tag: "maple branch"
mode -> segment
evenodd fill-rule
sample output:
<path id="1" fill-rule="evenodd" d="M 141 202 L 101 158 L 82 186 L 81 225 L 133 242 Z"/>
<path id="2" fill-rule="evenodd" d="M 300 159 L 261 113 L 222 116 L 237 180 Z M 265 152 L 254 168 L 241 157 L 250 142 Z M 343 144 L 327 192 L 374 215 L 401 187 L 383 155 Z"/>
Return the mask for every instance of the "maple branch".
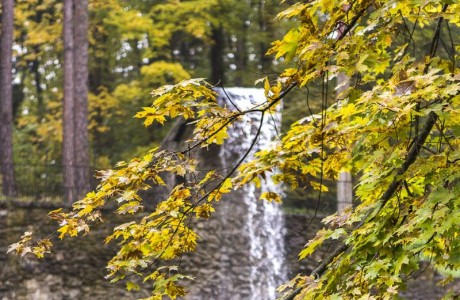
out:
<path id="1" fill-rule="evenodd" d="M 248 113 L 259 112 L 263 113 L 268 110 L 279 102 L 283 98 L 296 86 L 297 86 L 297 82 L 293 82 L 286 87 L 283 91 L 281 91 L 279 95 L 271 100 L 272 102 L 268 105 L 262 108 L 258 109 L 250 109 L 243 111 L 237 113 L 232 116 L 224 123 L 212 133 L 195 144 L 189 147 L 185 150 L 181 151 L 181 155 L 187 153 L 201 145 L 213 137 L 217 134 L 224 128 L 241 116 L 248 114 Z"/>
<path id="2" fill-rule="evenodd" d="M 450 28 L 448 20 L 445 20 L 446 26 L 448 32 L 451 45 L 452 49 L 452 72 L 453 74 L 455 70 L 456 60 L 456 50 L 454 42 L 452 37 L 452 33 Z"/>
<path id="3" fill-rule="evenodd" d="M 270 104 L 262 108 L 258 109 L 250 109 L 245 111 L 241 111 L 230 101 L 235 107 L 239 111 L 235 115 L 231 116 L 228 120 L 212 133 L 205 138 L 181 152 L 183 154 L 190 151 L 194 149 L 216 135 L 218 133 L 224 128 L 234 121 L 239 117 L 246 114 L 254 112 L 264 112 L 268 110 L 275 105 L 289 93 L 298 83 L 294 81 L 287 86 L 279 95 L 271 100 Z M 351 21 L 338 38 L 334 43 L 333 48 L 337 45 L 337 43 L 345 37 L 349 33 L 359 20 L 364 14 L 369 5 L 365 5 L 356 15 Z"/>
<path id="4" fill-rule="evenodd" d="M 226 179 L 230 178 L 234 173 L 237 169 L 244 161 L 249 155 L 250 153 L 253 149 L 260 135 L 261 130 L 263 125 L 264 115 L 263 111 L 261 117 L 260 121 L 259 126 L 253 140 L 252 141 L 250 147 L 246 151 L 245 153 L 232 168 L 220 181 L 220 183 L 216 185 L 213 189 L 204 195 L 193 204 L 190 209 L 186 210 L 184 213 L 186 213 L 191 209 L 194 209 L 197 205 L 199 203 L 205 200 L 213 191 L 217 190 L 222 186 Z"/>
<path id="5" fill-rule="evenodd" d="M 414 138 L 412 146 L 409 151 L 403 164 L 396 174 L 396 177 L 400 177 L 415 161 L 422 147 L 431 131 L 436 123 L 438 119 L 438 115 L 432 111 L 429 113 L 428 118 L 422 130 L 418 136 Z M 393 195 L 394 193 L 399 187 L 401 183 L 401 179 L 395 179 L 388 188 L 382 196 L 380 200 L 382 203 L 379 211 Z"/>
<path id="6" fill-rule="evenodd" d="M 416 43 L 413 37 L 415 30 L 418 24 L 420 13 L 421 8 L 419 8 L 419 10 L 417 14 L 417 17 L 413 25 L 412 30 L 409 29 L 403 15 L 401 11 L 399 11 L 400 14 L 404 24 L 406 28 L 406 31 L 409 32 L 409 40 L 412 41 L 412 44 L 415 50 L 416 46 Z M 406 55 L 408 51 L 409 47 L 409 44 L 404 50 L 402 54 L 395 62 L 396 63 L 400 62 Z"/>
<path id="7" fill-rule="evenodd" d="M 402 184 L 403 180 L 397 178 L 401 177 L 415 161 L 422 147 L 436 123 L 438 116 L 435 112 L 430 112 L 423 128 L 419 135 L 414 138 L 412 146 L 408 152 L 405 161 L 397 172 L 395 178 L 383 194 L 379 200 L 380 204 L 373 217 L 368 220 L 369 216 L 376 210 L 369 211 L 364 217 L 362 221 L 355 226 L 354 230 L 358 229 L 371 220 L 378 214 L 388 201 L 392 198 L 394 194 Z M 326 258 L 316 269 L 310 273 L 317 278 L 320 278 L 327 269 L 328 265 L 338 256 L 346 251 L 351 246 L 343 243 L 335 249 L 333 253 Z M 292 300 L 301 292 L 304 287 L 300 287 L 281 299 L 285 300 Z"/>
<path id="8" fill-rule="evenodd" d="M 140 270 L 129 274 L 125 275 L 125 277 L 133 276 L 139 273 L 144 272 L 149 269 L 155 265 L 159 262 L 166 251 L 172 243 L 173 239 L 176 235 L 180 226 L 183 222 L 186 217 L 189 216 L 189 212 L 193 212 L 193 210 L 197 207 L 199 203 L 203 202 L 212 192 L 219 189 L 227 179 L 231 177 L 237 169 L 242 163 L 249 155 L 253 149 L 260 135 L 261 129 L 262 128 L 265 114 L 262 110 L 259 126 L 256 133 L 254 138 L 252 141 L 250 146 L 245 153 L 227 174 L 220 181 L 214 188 L 202 196 L 194 203 L 188 208 L 184 210 L 179 220 L 179 222 L 176 226 L 164 250 L 161 251 L 156 258 L 147 265 Z"/>
<path id="9" fill-rule="evenodd" d="M 441 15 L 438 20 L 438 22 L 436 26 L 434 35 L 432 39 L 429 52 L 430 58 L 433 58 L 436 53 L 438 46 L 441 30 L 442 23 L 444 19 L 442 15 Z M 444 4 L 441 10 L 441 13 L 445 13 L 448 7 L 448 4 Z M 429 68 L 429 64 L 427 64 L 425 71 L 426 73 L 428 66 Z"/>
<path id="10" fill-rule="evenodd" d="M 358 21 L 363 15 L 366 11 L 367 9 L 370 5 L 364 5 L 364 6 L 355 16 L 351 21 L 350 23 L 346 25 L 345 29 L 342 31 L 340 35 L 336 41 L 337 42 L 344 38 L 352 29 L 357 23 Z"/>
<path id="11" fill-rule="evenodd" d="M 428 53 L 430 59 L 426 65 L 425 66 L 423 73 L 425 74 L 427 73 L 429 69 L 431 64 L 431 60 L 436 54 L 437 49 L 440 36 L 442 23 L 444 19 L 441 15 L 436 26 L 434 34 L 430 44 L 430 49 Z M 420 116 L 416 115 L 414 120 L 415 126 L 415 135 L 417 136 L 419 132 Z M 416 112 L 420 112 L 421 107 L 420 102 L 417 102 L 415 109 Z M 441 13 L 447 12 L 446 11 L 448 7 L 448 4 L 444 4 L 441 10 Z"/>

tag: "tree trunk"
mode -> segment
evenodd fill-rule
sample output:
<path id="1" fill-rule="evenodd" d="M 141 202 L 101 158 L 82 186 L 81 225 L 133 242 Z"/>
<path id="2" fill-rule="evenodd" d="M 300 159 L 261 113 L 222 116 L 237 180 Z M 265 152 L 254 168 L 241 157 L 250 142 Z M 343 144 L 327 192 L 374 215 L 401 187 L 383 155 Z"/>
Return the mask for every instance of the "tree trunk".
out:
<path id="1" fill-rule="evenodd" d="M 225 82 L 224 74 L 225 76 L 224 67 L 223 55 L 224 45 L 224 32 L 222 26 L 217 27 L 212 28 L 211 36 L 213 43 L 211 50 L 210 56 L 211 66 L 211 70 L 210 83 L 213 84 L 221 83 L 224 84 Z"/>
<path id="2" fill-rule="evenodd" d="M 110 59 L 108 52 L 111 50 L 104 46 L 108 44 L 108 39 L 107 35 L 99 32 L 95 29 L 93 32 L 94 39 L 98 41 L 98 45 L 94 45 L 92 51 L 92 55 L 90 54 L 89 66 L 91 66 L 88 71 L 89 85 L 89 92 L 90 92 L 96 95 L 100 92 L 100 88 L 104 86 L 108 88 L 109 90 L 113 90 L 114 84 L 113 79 L 113 75 L 110 66 Z M 103 53 L 102 55 L 98 53 Z M 103 26 L 102 24 L 99 26 Z"/>
<path id="3" fill-rule="evenodd" d="M 261 33 L 266 33 L 271 40 L 273 30 L 271 24 L 267 21 L 266 8 L 267 10 L 265 0 L 259 0 L 258 6 L 259 20 L 259 29 Z M 261 70 L 264 75 L 268 75 L 269 70 L 270 72 L 271 62 L 272 58 L 266 54 L 270 46 L 270 45 L 266 43 L 266 39 L 265 39 L 259 43 L 259 48 L 260 62 Z"/>
<path id="4" fill-rule="evenodd" d="M 64 26 L 63 31 L 64 53 L 64 96 L 63 129 L 63 164 L 64 186 L 65 191 L 64 200 L 66 204 L 70 204 L 74 201 L 76 196 L 75 185 L 75 177 L 74 158 L 75 154 L 74 135 L 75 128 L 74 123 L 74 57 L 73 22 L 73 0 L 64 0 Z"/>
<path id="5" fill-rule="evenodd" d="M 13 118 L 12 76 L 12 56 L 13 34 L 14 0 L 2 0 L 2 10 L 1 25 L 2 23 L 0 42 L 0 96 L 1 102 L 0 147 L 0 155 L 1 169 L 3 177 L 3 193 L 7 196 L 13 196 L 16 194 L 15 179 L 13 164 L 13 146 L 12 142 Z"/>
<path id="6" fill-rule="evenodd" d="M 34 74 L 35 87 L 37 99 L 37 113 L 39 122 L 42 122 L 41 121 L 45 114 L 45 106 L 43 96 L 43 90 L 41 86 L 41 75 L 39 69 L 39 63 L 38 59 L 34 59 L 32 63 L 31 69 L 33 74 Z M 35 50 L 37 54 L 39 50 Z"/>
<path id="7" fill-rule="evenodd" d="M 34 75 L 35 86 L 37 97 L 37 112 L 39 123 L 45 115 L 45 105 L 43 97 L 43 90 L 41 86 L 41 75 L 39 69 L 40 62 L 39 61 L 40 46 L 36 45 L 32 47 L 36 57 L 32 62 L 31 70 Z M 42 21 L 44 12 L 39 10 L 35 13 L 34 21 L 39 25 Z M 39 0 L 36 6 L 43 5 L 43 1 Z"/>
<path id="8" fill-rule="evenodd" d="M 236 45 L 236 60 L 237 70 L 235 80 L 235 86 L 243 86 L 245 82 L 244 74 L 246 73 L 248 56 L 247 53 L 247 33 L 248 25 L 245 23 L 242 24 L 242 29 L 237 38 Z"/>
<path id="9" fill-rule="evenodd" d="M 74 141 L 75 149 L 75 165 L 77 169 L 76 178 L 77 197 L 81 197 L 90 190 L 89 146 L 88 131 L 88 110 L 87 106 L 88 100 L 88 0 L 78 0 L 74 2 L 74 44 L 75 48 L 74 55 L 74 91 L 75 103 L 74 107 L 75 129 Z"/>

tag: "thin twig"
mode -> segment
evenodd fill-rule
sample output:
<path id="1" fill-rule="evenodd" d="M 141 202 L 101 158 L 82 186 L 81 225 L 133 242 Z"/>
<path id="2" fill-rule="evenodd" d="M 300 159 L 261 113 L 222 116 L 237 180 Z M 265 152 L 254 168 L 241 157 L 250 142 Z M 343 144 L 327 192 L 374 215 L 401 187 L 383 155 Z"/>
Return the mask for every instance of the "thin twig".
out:
<path id="1" fill-rule="evenodd" d="M 238 107 L 232 100 L 232 99 L 227 93 L 222 83 L 220 85 L 222 90 L 229 101 L 240 114 L 242 112 Z"/>

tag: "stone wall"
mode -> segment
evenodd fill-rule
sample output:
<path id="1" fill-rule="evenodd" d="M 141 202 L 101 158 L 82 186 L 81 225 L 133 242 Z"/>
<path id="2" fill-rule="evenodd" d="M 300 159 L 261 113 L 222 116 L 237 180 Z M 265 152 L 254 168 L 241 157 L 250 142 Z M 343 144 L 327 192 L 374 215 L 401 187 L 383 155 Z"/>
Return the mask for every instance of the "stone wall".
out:
<path id="1" fill-rule="evenodd" d="M 55 240 L 55 248 L 52 254 L 40 260 L 27 256 L 20 258 L 14 255 L 6 255 L 8 245 L 17 241 L 24 231 L 32 231 L 37 232 L 37 236 L 45 236 L 53 232 L 56 227 L 54 223 L 49 221 L 47 215 L 48 209 L 26 208 L 1 209 L 0 234 L 0 300 L 13 299 L 20 300 L 24 299 L 42 300 L 75 299 L 135 299 L 141 295 L 134 295 L 117 286 L 108 284 L 104 278 L 105 274 L 105 264 L 114 252 L 113 245 L 104 246 L 103 241 L 104 237 L 111 230 L 106 222 L 87 237 L 61 241 Z"/>
<path id="2" fill-rule="evenodd" d="M 53 254 L 39 261 L 29 257 L 19 258 L 13 255 L 6 255 L 7 246 L 16 241 L 23 232 L 34 228 L 42 235 L 51 233 L 55 227 L 45 216 L 49 209 L 9 207 L 11 208 L 0 208 L 0 300 L 29 300 L 92 299 L 134 299 L 148 296 L 148 288 L 138 293 L 128 293 L 122 284 L 108 284 L 105 279 L 105 265 L 115 251 L 113 243 L 107 246 L 103 244 L 104 237 L 111 231 L 112 225 L 124 222 L 123 218 L 108 217 L 110 213 L 106 211 L 105 223 L 95 229 L 88 236 L 71 240 L 57 241 Z M 227 299 L 221 297 L 223 290 L 249 289 L 244 287 L 246 273 L 242 272 L 241 286 L 225 286 L 225 273 L 219 272 L 212 266 L 216 264 L 216 258 L 222 259 L 222 255 L 229 265 L 236 261 L 240 262 L 246 259 L 240 252 L 231 249 L 225 253 L 219 253 L 220 244 L 218 221 L 212 221 L 206 225 L 199 223 L 195 225 L 201 227 L 202 237 L 200 241 L 200 249 L 196 255 L 190 255 L 184 258 L 181 263 L 192 274 L 196 276 L 196 280 L 190 283 L 189 289 L 191 293 L 188 299 Z M 312 219 L 303 215 L 285 215 L 286 228 L 285 239 L 287 254 L 287 265 L 289 276 L 311 271 L 316 264 L 313 260 L 297 262 L 297 254 L 309 238 L 311 238 L 320 225 L 318 219 L 313 220 L 307 230 L 306 226 Z M 409 282 L 409 290 L 401 294 L 406 299 L 439 299 L 446 289 L 435 286 L 440 276 L 428 270 Z M 244 235 L 236 234 L 234 239 L 226 245 L 238 244 L 238 237 L 244 239 Z M 203 226 L 210 226 L 204 235 Z"/>

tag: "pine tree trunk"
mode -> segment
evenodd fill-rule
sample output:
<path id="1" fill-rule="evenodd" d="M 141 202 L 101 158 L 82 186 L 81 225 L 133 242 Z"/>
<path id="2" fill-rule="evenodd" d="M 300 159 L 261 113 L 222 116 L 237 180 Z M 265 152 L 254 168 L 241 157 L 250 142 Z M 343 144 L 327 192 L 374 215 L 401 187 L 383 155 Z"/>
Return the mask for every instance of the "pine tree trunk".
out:
<path id="1" fill-rule="evenodd" d="M 87 106 L 88 98 L 88 0 L 76 0 L 74 8 L 74 44 L 75 48 L 74 57 L 74 77 L 75 83 L 74 90 L 75 104 L 74 108 L 75 128 L 74 145 L 75 143 L 75 164 L 77 168 L 76 179 L 77 197 L 81 197 L 90 190 L 89 146 L 88 133 L 88 110 Z"/>
<path id="2" fill-rule="evenodd" d="M 76 196 L 75 185 L 75 177 L 74 158 L 75 154 L 74 135 L 75 128 L 74 123 L 74 62 L 73 17 L 73 0 L 64 0 L 64 26 L 63 30 L 64 52 L 64 96 L 63 129 L 63 164 L 64 186 L 65 191 L 64 200 L 66 204 L 70 204 L 74 201 Z"/>
<path id="3" fill-rule="evenodd" d="M 12 140 L 13 120 L 12 122 L 13 114 L 12 79 L 12 56 L 13 34 L 14 0 L 2 0 L 2 10 L 1 25 L 2 23 L 0 42 L 0 102 L 1 106 L 0 131 L 0 155 L 1 169 L 3 180 L 3 193 L 7 196 L 14 196 L 16 193 L 14 168 L 13 167 L 13 147 Z"/>
<path id="4" fill-rule="evenodd" d="M 211 37 L 213 44 L 211 48 L 210 58 L 211 64 L 211 70 L 210 83 L 212 84 L 225 83 L 225 77 L 223 56 L 224 44 L 224 32 L 222 26 L 212 28 Z"/>

